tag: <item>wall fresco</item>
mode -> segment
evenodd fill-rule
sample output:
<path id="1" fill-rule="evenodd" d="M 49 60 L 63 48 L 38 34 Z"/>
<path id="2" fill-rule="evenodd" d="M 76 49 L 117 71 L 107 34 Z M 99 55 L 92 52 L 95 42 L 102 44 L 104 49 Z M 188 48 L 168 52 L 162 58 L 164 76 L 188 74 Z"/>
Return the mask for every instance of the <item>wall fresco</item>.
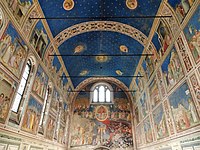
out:
<path id="1" fill-rule="evenodd" d="M 13 15 L 17 21 L 17 22 L 21 24 L 24 17 L 26 16 L 32 5 L 32 0 L 6 0 L 8 7 Z"/>
<path id="2" fill-rule="evenodd" d="M 152 81 L 149 86 L 150 99 L 152 108 L 154 108 L 160 101 L 159 89 L 158 88 L 157 79 L 154 77 Z"/>
<path id="3" fill-rule="evenodd" d="M 11 103 L 15 89 L 16 83 L 13 81 L 7 76 L 1 74 L 2 70 L 0 70 L 0 86 L 1 84 L 0 89 L 0 123 L 5 123 L 6 119 L 7 119 L 8 113 L 10 109 Z"/>
<path id="4" fill-rule="evenodd" d="M 189 11 L 195 1 L 196 0 L 168 0 L 168 2 L 173 8 L 177 16 L 179 21 L 182 22 L 185 17 Z"/>
<path id="5" fill-rule="evenodd" d="M 32 90 L 39 96 L 42 98 L 44 98 L 48 83 L 48 77 L 40 65 L 39 64 L 37 71 L 33 86 Z"/>
<path id="6" fill-rule="evenodd" d="M 31 45 L 33 46 L 40 57 L 43 58 L 44 56 L 44 54 L 49 43 L 49 39 L 44 27 L 41 21 L 41 19 L 36 25 L 31 36 L 30 41 Z"/>
<path id="7" fill-rule="evenodd" d="M 170 53 L 166 58 L 161 67 L 162 67 L 162 70 L 166 87 L 168 91 L 184 76 L 183 69 L 178 55 L 176 50 L 174 49 L 176 48 L 172 48 L 171 52 Z"/>
<path id="8" fill-rule="evenodd" d="M 147 143 L 151 143 L 153 141 L 153 137 L 151 125 L 149 117 L 145 119 L 143 123 L 144 129 L 145 139 Z"/>
<path id="9" fill-rule="evenodd" d="M 188 42 L 189 47 L 196 62 L 199 62 L 200 60 L 200 43 L 199 45 L 200 37 L 200 29 L 199 25 L 200 15 L 200 8 L 199 6 L 195 13 L 190 19 L 190 20 L 187 25 L 184 29 L 184 33 L 186 38 Z"/>
<path id="10" fill-rule="evenodd" d="M 158 53 L 160 57 L 161 58 L 165 53 L 168 47 L 171 43 L 172 37 L 170 30 L 166 24 L 162 21 L 161 20 L 158 26 L 157 30 L 154 35 L 153 40 L 153 41 L 156 45 Z"/>
<path id="11" fill-rule="evenodd" d="M 79 146 L 87 144 L 89 145 L 104 146 L 108 147 L 112 149 L 117 148 L 129 148 L 133 146 L 131 123 L 130 107 L 126 95 L 122 92 L 115 92 L 114 97 L 114 103 L 110 105 L 102 104 L 90 104 L 89 95 L 87 92 L 81 92 L 75 101 L 75 107 L 73 120 L 71 128 L 73 128 L 71 132 L 72 137 L 71 142 L 71 146 Z"/>
<path id="12" fill-rule="evenodd" d="M 19 35 L 16 30 L 11 23 L 10 23 L 7 28 L 7 29 L 3 35 L 0 40 L 0 60 L 12 73 L 18 77 L 19 77 L 22 71 L 23 66 L 27 53 L 28 49 L 24 42 Z"/>
<path id="13" fill-rule="evenodd" d="M 23 130 L 31 133 L 36 134 L 39 124 L 40 116 L 41 118 L 42 106 L 43 108 L 42 104 L 39 103 L 35 98 L 31 96 L 29 100 L 25 115 L 23 120 L 22 129 Z"/>
<path id="14" fill-rule="evenodd" d="M 154 127 L 156 134 L 156 138 L 159 139 L 163 138 L 169 135 L 168 132 L 168 130 L 166 124 L 166 120 L 164 112 L 162 105 L 162 104 L 158 106 L 153 113 Z"/>
<path id="15" fill-rule="evenodd" d="M 146 92 L 144 92 L 141 97 L 140 100 L 139 104 L 140 102 L 140 107 L 142 118 L 146 117 L 149 111 L 147 100 L 147 97 Z"/>
<path id="16" fill-rule="evenodd" d="M 1 8 L 0 6 L 0 32 L 3 27 L 5 22 L 4 14 Z"/>
<path id="17" fill-rule="evenodd" d="M 142 66 L 144 70 L 147 77 L 148 77 L 149 79 L 152 74 L 154 70 L 154 66 L 155 68 L 154 63 L 154 62 L 151 56 L 149 56 L 145 58 L 142 64 Z"/>
<path id="18" fill-rule="evenodd" d="M 198 114 L 197 114 L 195 105 L 189 89 L 187 83 L 185 83 L 182 85 L 172 93 L 169 97 L 170 104 L 172 112 L 174 118 L 177 131 L 179 132 L 192 127 L 193 126 L 197 125 L 199 123 L 199 119 Z"/>
<path id="19" fill-rule="evenodd" d="M 50 108 L 56 112 L 58 111 L 59 107 L 59 103 L 60 95 L 56 89 L 54 89 L 53 92 L 52 98 L 50 106 Z"/>
<path id="20" fill-rule="evenodd" d="M 55 118 L 50 115 L 49 116 L 49 117 L 47 121 L 47 124 L 45 137 L 50 140 L 53 140 L 54 132 L 56 124 L 55 119 Z"/>

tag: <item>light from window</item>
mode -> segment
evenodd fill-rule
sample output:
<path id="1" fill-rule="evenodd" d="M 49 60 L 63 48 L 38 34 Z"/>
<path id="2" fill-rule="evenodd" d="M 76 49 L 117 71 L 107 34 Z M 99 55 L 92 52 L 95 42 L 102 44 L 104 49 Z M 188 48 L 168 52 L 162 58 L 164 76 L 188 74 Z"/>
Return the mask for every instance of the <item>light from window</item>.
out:
<path id="1" fill-rule="evenodd" d="M 92 93 L 91 94 L 91 101 L 94 103 L 111 103 L 113 97 L 113 93 L 111 93 L 112 89 L 112 87 L 106 83 L 97 83 L 99 84 L 95 84 L 91 89 Z"/>
<path id="2" fill-rule="evenodd" d="M 43 123 L 43 121 L 44 117 L 47 104 L 47 103 L 49 92 L 48 90 L 50 89 L 47 89 L 45 94 L 44 105 L 43 103 L 43 108 L 40 120 L 39 125 L 40 127 Z"/>
<path id="3" fill-rule="evenodd" d="M 18 111 L 20 104 L 21 100 L 22 100 L 26 85 L 27 85 L 28 78 L 30 74 L 31 67 L 31 63 L 29 59 L 28 61 L 25 68 L 24 73 L 23 72 L 22 78 L 20 82 L 19 87 L 17 91 L 17 93 L 14 100 L 11 110 L 14 112 L 18 112 Z"/>
<path id="4" fill-rule="evenodd" d="M 94 91 L 93 102 L 98 102 L 98 92 L 96 88 Z"/>

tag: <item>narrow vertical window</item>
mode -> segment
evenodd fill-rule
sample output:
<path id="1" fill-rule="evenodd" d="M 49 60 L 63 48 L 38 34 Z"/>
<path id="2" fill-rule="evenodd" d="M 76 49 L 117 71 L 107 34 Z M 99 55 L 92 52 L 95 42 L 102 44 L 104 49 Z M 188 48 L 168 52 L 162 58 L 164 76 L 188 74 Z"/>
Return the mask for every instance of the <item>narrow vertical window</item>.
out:
<path id="1" fill-rule="evenodd" d="M 94 94 L 93 98 L 93 102 L 97 102 L 98 100 L 98 93 L 97 89 L 95 89 L 93 94 Z"/>
<path id="2" fill-rule="evenodd" d="M 111 98 L 110 91 L 108 88 L 106 91 L 106 102 L 111 102 Z"/>
<path id="3" fill-rule="evenodd" d="M 100 86 L 99 91 L 99 102 L 104 102 L 105 100 L 105 90 L 104 86 Z"/>
<path id="4" fill-rule="evenodd" d="M 19 85 L 16 96 L 15 97 L 13 104 L 11 109 L 12 111 L 17 113 L 21 102 L 24 94 L 25 88 L 26 88 L 28 79 L 30 74 L 31 68 L 31 64 L 30 60 L 28 60 L 24 71 L 22 77 L 22 78 Z"/>
<path id="5" fill-rule="evenodd" d="M 47 103 L 49 92 L 49 87 L 46 91 L 45 96 L 43 107 L 41 116 L 39 124 L 40 127 L 43 123 L 44 117 L 46 109 Z"/>

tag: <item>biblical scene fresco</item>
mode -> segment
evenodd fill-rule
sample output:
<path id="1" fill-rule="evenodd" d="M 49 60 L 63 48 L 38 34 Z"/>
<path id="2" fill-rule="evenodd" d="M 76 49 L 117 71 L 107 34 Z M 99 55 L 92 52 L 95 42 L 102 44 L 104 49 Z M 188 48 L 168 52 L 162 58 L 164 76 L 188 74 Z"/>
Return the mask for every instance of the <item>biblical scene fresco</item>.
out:
<path id="1" fill-rule="evenodd" d="M 145 143 L 144 136 L 143 138 L 144 133 L 142 124 L 140 124 L 136 129 L 136 142 L 138 146 L 140 146 Z"/>
<path id="2" fill-rule="evenodd" d="M 42 109 L 43 106 L 33 97 L 31 96 L 29 100 L 27 108 L 25 114 L 23 121 L 22 128 L 22 130 L 35 134 L 36 134 L 38 128 L 41 115 Z"/>
<path id="3" fill-rule="evenodd" d="M 18 77 L 19 77 L 22 70 L 23 66 L 27 53 L 28 48 L 27 47 L 24 43 L 24 42 L 19 35 L 15 29 L 12 24 L 9 24 L 6 31 L 3 35 L 0 40 L 0 60 L 12 73 Z"/>
<path id="4" fill-rule="evenodd" d="M 169 54 L 166 58 L 161 67 L 162 69 L 163 75 L 167 90 L 169 91 L 174 85 L 180 81 L 180 80 L 184 75 L 182 66 L 177 52 L 175 49 L 176 48 L 172 48 L 171 52 Z"/>
<path id="5" fill-rule="evenodd" d="M 34 82 L 33 87 L 33 89 L 32 89 L 36 94 L 42 98 L 44 98 L 48 83 L 48 77 L 40 65 L 39 64 L 38 68 Z"/>
<path id="6" fill-rule="evenodd" d="M 154 108 L 160 101 L 160 97 L 159 93 L 158 84 L 156 79 L 155 76 L 149 86 L 150 100 L 152 108 Z"/>
<path id="7" fill-rule="evenodd" d="M 43 58 L 44 56 L 44 54 L 49 43 L 49 39 L 47 34 L 41 21 L 41 19 L 36 25 L 31 36 L 30 41 L 31 45 L 33 46 L 40 57 Z"/>
<path id="8" fill-rule="evenodd" d="M 114 93 L 114 103 L 110 105 L 102 104 L 90 104 L 90 93 L 86 92 L 81 92 L 77 98 L 75 102 L 74 119 L 73 117 L 71 136 L 72 134 L 71 141 L 71 146 L 93 145 L 94 146 L 104 146 L 108 147 L 112 149 L 119 148 L 123 149 L 132 147 L 133 145 L 131 122 L 130 106 L 126 96 L 123 92 Z M 116 89 L 115 87 L 112 89 Z"/>
<path id="9" fill-rule="evenodd" d="M 8 6 L 10 10 L 14 16 L 17 21 L 21 24 L 24 17 L 26 16 L 32 5 L 32 0 L 6 0 Z"/>
<path id="10" fill-rule="evenodd" d="M 142 118 L 146 117 L 148 113 L 148 108 L 147 97 L 146 92 L 144 92 L 140 99 L 139 104 L 140 109 L 139 107 L 139 109 L 141 112 Z"/>
<path id="11" fill-rule="evenodd" d="M 55 119 L 55 118 L 50 115 L 49 116 L 49 117 L 47 121 L 46 134 L 47 135 L 45 135 L 47 139 L 52 140 L 53 140 L 54 132 L 56 124 Z"/>
<path id="12" fill-rule="evenodd" d="M 153 40 L 153 43 L 154 41 L 156 48 L 157 46 L 158 53 L 160 57 L 161 58 L 165 53 L 168 47 L 171 43 L 172 36 L 170 30 L 166 24 L 162 21 L 160 21 L 159 25 L 156 32 L 155 33 Z M 161 49 L 160 47 L 161 45 Z"/>
<path id="13" fill-rule="evenodd" d="M 147 78 L 151 78 L 150 77 L 154 70 L 154 64 L 153 60 L 151 56 L 147 57 L 146 57 L 143 62 L 142 65 L 143 68 L 147 77 Z"/>
<path id="14" fill-rule="evenodd" d="M 56 112 L 58 111 L 59 107 L 59 102 L 60 96 L 56 89 L 54 89 L 51 101 L 50 108 Z"/>
<path id="15" fill-rule="evenodd" d="M 184 33 L 188 42 L 189 47 L 196 62 L 199 62 L 200 60 L 200 25 L 199 27 L 200 19 L 200 8 L 199 6 L 195 13 L 190 19 L 190 20 L 184 30 Z"/>
<path id="16" fill-rule="evenodd" d="M 154 128 L 156 132 L 156 138 L 159 139 L 163 138 L 169 135 L 168 132 L 166 124 L 166 120 L 163 109 L 162 104 L 158 106 L 153 113 L 154 124 Z"/>
<path id="17" fill-rule="evenodd" d="M 190 91 L 188 87 L 187 83 L 182 84 L 177 90 L 172 93 L 169 97 L 171 107 L 173 116 L 174 116 L 175 123 L 177 131 L 179 132 L 183 130 L 187 129 L 198 124 L 199 123 L 199 119 L 198 114 L 197 114 L 195 105 L 193 101 L 193 99 L 190 93 Z"/>
<path id="18" fill-rule="evenodd" d="M 62 144 L 64 143 L 64 129 L 65 129 L 63 125 L 60 125 L 60 127 L 58 137 L 58 142 Z"/>
<path id="19" fill-rule="evenodd" d="M 189 11 L 195 1 L 196 0 L 168 0 L 168 2 L 173 8 L 177 16 L 179 21 L 182 22 L 185 17 Z"/>
<path id="20" fill-rule="evenodd" d="M 151 143 L 153 140 L 152 130 L 150 121 L 149 116 L 148 118 L 144 120 L 143 125 L 144 125 L 144 129 L 145 139 L 147 143 Z"/>
<path id="21" fill-rule="evenodd" d="M 62 122 L 66 122 L 67 120 L 67 115 L 68 111 L 67 113 L 68 107 L 66 103 L 65 101 L 62 106 L 61 113 L 61 120 Z"/>
<path id="22" fill-rule="evenodd" d="M 142 92 L 144 88 L 144 82 L 142 78 L 143 77 L 138 77 L 141 76 L 142 76 L 140 72 L 138 72 L 138 76 L 137 74 L 138 78 L 137 76 L 135 81 L 137 85 L 139 92 Z"/>
<path id="23" fill-rule="evenodd" d="M 61 66 L 60 62 L 57 56 L 53 56 L 53 58 L 51 66 L 52 68 L 51 67 L 51 72 L 54 77 L 56 77 L 56 76 L 59 71 L 61 67 Z"/>
<path id="24" fill-rule="evenodd" d="M 3 76 L 1 73 L 0 75 L 0 123 L 5 123 L 6 119 L 7 119 L 8 113 L 10 109 L 11 103 L 15 89 L 14 86 L 15 88 L 15 84 L 9 77 Z M 1 69 L 0 71 L 1 72 Z"/>

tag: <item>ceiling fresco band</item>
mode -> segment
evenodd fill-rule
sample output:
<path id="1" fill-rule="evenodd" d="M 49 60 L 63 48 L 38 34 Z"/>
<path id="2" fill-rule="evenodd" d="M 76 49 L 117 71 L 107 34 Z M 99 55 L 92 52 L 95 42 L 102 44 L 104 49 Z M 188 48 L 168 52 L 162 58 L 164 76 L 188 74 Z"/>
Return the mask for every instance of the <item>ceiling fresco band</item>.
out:
<path id="1" fill-rule="evenodd" d="M 58 47 L 64 42 L 70 38 L 74 36 L 78 35 L 82 33 L 94 31 L 107 31 L 116 32 L 127 35 L 131 37 L 137 41 L 144 46 L 146 45 L 147 39 L 146 35 L 137 29 L 133 27 L 122 23 L 110 21 L 89 21 L 91 22 L 86 22 L 79 24 L 77 24 L 66 29 L 59 33 L 54 39 L 54 44 Z"/>

